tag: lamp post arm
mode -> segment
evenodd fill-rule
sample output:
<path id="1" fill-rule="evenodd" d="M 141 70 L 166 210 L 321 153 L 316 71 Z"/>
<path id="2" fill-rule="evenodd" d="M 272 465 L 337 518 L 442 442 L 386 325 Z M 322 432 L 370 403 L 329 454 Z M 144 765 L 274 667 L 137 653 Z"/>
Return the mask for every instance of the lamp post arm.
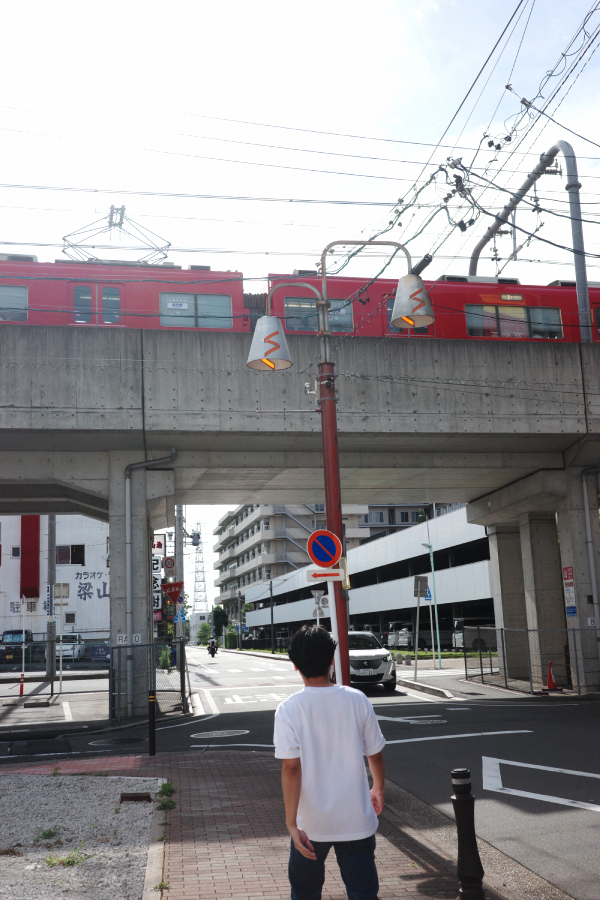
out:
<path id="1" fill-rule="evenodd" d="M 412 268 L 412 262 L 410 254 L 406 247 L 398 242 L 390 241 L 364 240 L 347 240 L 343 241 L 337 240 L 327 245 L 322 252 L 321 261 L 322 297 L 327 301 L 326 268 L 326 257 L 329 250 L 338 245 L 365 246 L 390 246 L 403 251 L 407 260 L 409 273 Z"/>
<path id="2" fill-rule="evenodd" d="M 311 285 L 305 282 L 282 282 L 284 283 L 279 283 L 271 287 L 267 295 L 266 304 L 266 315 L 268 316 L 272 315 L 271 304 L 272 296 L 278 289 L 286 287 L 301 287 L 311 291 L 312 293 L 316 295 L 317 301 L 322 300 L 322 296 L 318 289 Z"/>

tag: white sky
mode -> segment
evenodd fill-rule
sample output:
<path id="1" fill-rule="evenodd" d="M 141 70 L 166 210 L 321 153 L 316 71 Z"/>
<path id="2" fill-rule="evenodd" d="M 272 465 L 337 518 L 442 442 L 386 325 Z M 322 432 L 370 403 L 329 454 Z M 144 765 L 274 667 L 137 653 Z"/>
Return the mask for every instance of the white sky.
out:
<path id="1" fill-rule="evenodd" d="M 267 273 L 314 267 L 322 247 L 334 239 L 369 237 L 420 174 L 434 148 L 395 141 L 437 143 L 518 2 L 494 0 L 385 0 L 284 4 L 272 2 L 112 2 L 85 4 L 66 1 L 58 6 L 40 2 L 7 5 L 3 11 L 3 50 L 0 58 L 2 173 L 0 186 L 0 240 L 0 252 L 32 252 L 42 260 L 60 259 L 61 237 L 106 215 L 111 204 L 126 206 L 128 215 L 172 243 L 171 262 L 240 271 L 256 281 L 250 290 L 263 290 Z M 521 97 L 532 98 L 545 72 L 553 67 L 591 6 L 591 0 L 535 0 L 524 0 L 521 11 L 443 142 L 426 173 L 452 155 L 471 161 L 474 149 L 487 129 L 495 137 L 506 134 Z M 498 177 L 498 183 L 517 188 L 542 152 L 560 138 L 571 141 L 578 156 L 585 217 L 595 221 L 600 211 L 600 149 L 548 122 L 534 128 Z M 557 98 L 556 120 L 600 144 L 600 103 L 597 91 L 600 57 L 597 53 Z M 533 284 L 574 276 L 569 253 L 536 242 L 503 272 Z M 426 278 L 467 273 L 469 253 L 490 222 L 484 217 L 463 235 L 456 228 L 427 271 Z M 307 204 L 137 195 L 126 191 L 372 202 L 390 206 Z M 545 176 L 538 187 L 545 205 L 566 210 L 565 178 Z M 409 246 L 416 260 L 431 249 L 444 230 L 443 212 Z M 541 236 L 569 245 L 570 222 L 545 214 Z M 424 212 L 408 212 L 390 237 L 405 241 L 413 235 Z M 347 269 L 348 274 L 373 276 L 381 262 L 364 258 Z M 586 250 L 600 254 L 598 226 L 584 223 Z M 200 518 L 211 532 L 220 513 L 187 511 L 188 528 Z M 138 258 L 115 238 L 113 248 L 98 253 L 109 258 Z M 498 210 L 508 196 L 492 190 L 481 199 L 484 206 Z M 447 190 L 444 185 L 423 192 L 422 201 L 436 205 Z M 290 130 L 297 128 L 386 139 L 364 140 Z M 522 211 L 516 224 L 531 230 L 537 221 L 534 213 Z M 600 260 L 588 259 L 590 280 L 600 280 Z M 512 248 L 510 236 L 497 241 L 504 260 Z M 488 251 L 478 273 L 496 273 Z M 220 121 L 210 117 L 282 126 L 287 129 Z M 486 147 L 476 160 L 483 168 L 493 157 Z M 330 175 L 264 165 L 330 170 Z M 394 262 L 388 274 L 404 274 L 404 262 Z M 600 11 L 588 23 L 590 34 L 600 23 Z M 212 585 L 212 556 L 207 555 L 207 581 Z M 529 23 L 511 75 L 529 13 Z M 509 77 L 516 94 L 504 90 Z M 556 79 L 541 92 L 547 98 Z"/>

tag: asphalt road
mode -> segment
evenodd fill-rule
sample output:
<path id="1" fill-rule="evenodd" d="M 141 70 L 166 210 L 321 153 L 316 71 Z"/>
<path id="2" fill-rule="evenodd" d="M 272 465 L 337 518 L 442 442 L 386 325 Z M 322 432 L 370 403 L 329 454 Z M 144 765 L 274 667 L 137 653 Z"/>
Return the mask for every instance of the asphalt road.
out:
<path id="1" fill-rule="evenodd" d="M 600 705 L 592 700 L 528 697 L 465 683 L 460 672 L 443 677 L 443 687 L 454 692 L 455 700 L 440 699 L 403 688 L 389 695 L 378 685 L 365 690 L 377 713 L 387 743 L 385 754 L 388 779 L 452 818 L 450 771 L 457 766 L 471 769 L 479 836 L 578 900 L 598 900 L 598 832 L 600 828 L 600 762 L 598 755 Z M 157 730 L 157 753 L 212 752 L 238 747 L 247 751 L 272 749 L 273 719 L 277 704 L 303 686 L 289 661 L 219 652 L 213 661 L 203 647 L 189 650 L 190 684 L 197 697 L 194 717 L 183 722 L 160 721 Z M 34 755 L 117 753 L 147 750 L 147 730 L 140 728 L 103 735 L 69 734 L 53 741 L 12 742 L 10 759 Z M 430 683 L 442 683 L 438 676 Z"/>

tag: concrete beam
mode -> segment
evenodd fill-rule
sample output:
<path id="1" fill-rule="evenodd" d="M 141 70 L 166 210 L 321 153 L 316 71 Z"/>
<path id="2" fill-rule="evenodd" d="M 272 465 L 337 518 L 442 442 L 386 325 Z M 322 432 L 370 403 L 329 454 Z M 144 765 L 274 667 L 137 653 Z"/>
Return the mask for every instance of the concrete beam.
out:
<path id="1" fill-rule="evenodd" d="M 67 513 L 84 515 L 107 522 L 109 517 L 108 498 L 80 490 L 66 484 L 55 482 L 12 482 L 0 481 L 0 514 L 29 514 L 44 515 L 50 513 Z"/>
<path id="2" fill-rule="evenodd" d="M 556 513 L 559 503 L 567 497 L 566 475 L 564 471 L 546 470 L 535 474 L 470 503 L 467 508 L 467 522 L 474 524 L 484 525 L 507 524 L 518 524 L 520 517 L 529 513 Z"/>

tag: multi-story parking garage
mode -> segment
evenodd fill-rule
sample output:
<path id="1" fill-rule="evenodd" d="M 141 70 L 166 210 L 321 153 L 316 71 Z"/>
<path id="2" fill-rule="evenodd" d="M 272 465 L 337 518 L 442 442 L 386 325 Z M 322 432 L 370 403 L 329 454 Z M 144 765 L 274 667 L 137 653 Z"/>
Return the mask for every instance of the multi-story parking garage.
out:
<path id="1" fill-rule="evenodd" d="M 415 628 L 416 602 L 413 589 L 414 575 L 430 573 L 429 543 L 433 547 L 436 590 L 441 630 L 451 632 L 456 619 L 477 624 L 494 624 L 494 617 L 489 568 L 489 546 L 485 527 L 468 524 L 465 511 L 464 507 L 454 512 L 416 525 L 400 533 L 395 533 L 350 550 L 347 555 L 351 581 L 349 612 L 351 628 L 384 634 L 393 622 L 396 630 L 403 627 Z M 274 621 L 278 637 L 286 637 L 302 624 L 313 620 L 314 601 L 310 591 L 316 588 L 326 589 L 326 584 L 311 585 L 307 582 L 305 569 L 273 579 Z M 259 638 L 269 636 L 271 619 L 269 583 L 249 586 L 246 590 L 246 603 L 253 603 L 256 610 L 247 613 L 246 620 L 252 634 Z M 329 627 L 329 618 L 322 622 Z"/>

